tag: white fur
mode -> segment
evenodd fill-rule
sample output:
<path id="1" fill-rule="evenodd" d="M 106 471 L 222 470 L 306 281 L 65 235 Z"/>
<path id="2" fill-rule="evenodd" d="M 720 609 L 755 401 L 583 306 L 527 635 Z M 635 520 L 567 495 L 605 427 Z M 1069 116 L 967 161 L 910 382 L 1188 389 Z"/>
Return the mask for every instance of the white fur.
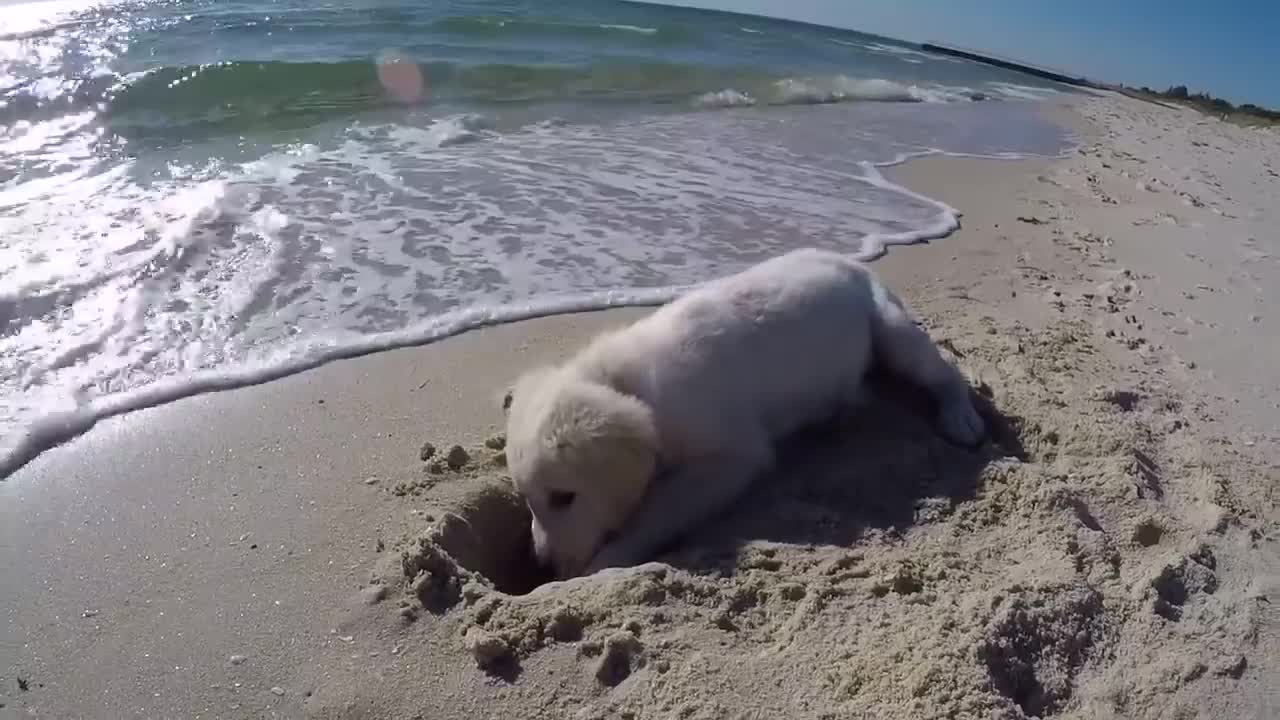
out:
<path id="1" fill-rule="evenodd" d="M 513 478 L 532 510 L 535 553 L 562 577 L 648 560 L 651 554 L 727 506 L 773 464 L 776 440 L 853 402 L 873 357 L 890 371 L 925 388 L 937 399 L 939 430 L 956 444 L 973 445 L 981 441 L 985 429 L 969 398 L 968 386 L 894 296 L 865 265 L 835 253 L 806 248 L 768 260 L 735 275 L 711 281 L 629 326 L 598 337 L 561 367 L 538 369 L 522 377 L 514 389 L 508 423 L 508 457 Z"/>

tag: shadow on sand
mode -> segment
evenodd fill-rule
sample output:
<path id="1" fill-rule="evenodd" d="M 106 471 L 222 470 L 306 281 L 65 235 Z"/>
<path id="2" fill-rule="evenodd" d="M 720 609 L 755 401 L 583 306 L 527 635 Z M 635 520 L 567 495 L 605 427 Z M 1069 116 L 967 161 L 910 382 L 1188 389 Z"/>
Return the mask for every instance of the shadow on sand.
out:
<path id="1" fill-rule="evenodd" d="M 989 462 L 1010 456 L 1026 459 L 1012 419 L 1002 414 L 981 391 L 971 394 L 988 427 L 988 440 L 980 447 L 966 450 L 942 439 L 933 424 L 934 404 L 923 391 L 880 373 L 869 379 L 866 405 L 837 419 L 799 432 L 779 446 L 778 469 L 755 485 L 741 500 L 708 526 L 688 537 L 659 560 L 695 572 L 719 571 L 732 573 L 740 546 L 755 541 L 803 545 L 851 546 L 871 532 L 896 536 L 915 524 L 947 514 L 955 505 L 975 496 L 983 470 Z"/>

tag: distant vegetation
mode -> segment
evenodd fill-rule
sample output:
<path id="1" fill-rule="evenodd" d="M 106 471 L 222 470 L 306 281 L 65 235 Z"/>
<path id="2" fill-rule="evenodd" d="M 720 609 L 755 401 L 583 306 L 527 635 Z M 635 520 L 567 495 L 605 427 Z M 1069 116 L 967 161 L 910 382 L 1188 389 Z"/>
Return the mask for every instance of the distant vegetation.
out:
<path id="1" fill-rule="evenodd" d="M 1204 92 L 1190 93 L 1186 86 L 1178 85 L 1163 91 L 1154 90 L 1145 86 L 1137 89 L 1126 87 L 1125 90 L 1132 94 L 1175 102 L 1188 105 L 1208 114 L 1233 117 L 1240 119 L 1250 118 L 1270 123 L 1280 123 L 1280 111 L 1269 109 L 1248 102 L 1237 106 L 1226 100 L 1214 97 Z"/>

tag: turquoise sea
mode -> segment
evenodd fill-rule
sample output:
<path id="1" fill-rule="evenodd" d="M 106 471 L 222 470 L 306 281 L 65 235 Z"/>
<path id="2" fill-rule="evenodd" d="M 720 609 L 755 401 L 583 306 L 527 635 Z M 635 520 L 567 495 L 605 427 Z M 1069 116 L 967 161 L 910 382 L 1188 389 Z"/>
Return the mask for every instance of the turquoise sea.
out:
<path id="1" fill-rule="evenodd" d="M 475 326 L 566 310 L 662 301 L 678 289 L 796 246 L 819 245 L 874 257 L 891 245 L 945 236 L 957 226 L 955 210 L 884 179 L 881 168 L 924 154 L 1012 157 L 1061 154 L 1070 138 L 1041 118 L 1037 102 L 1070 89 L 1008 71 L 928 53 L 905 43 L 850 31 L 733 14 L 606 0 L 367 0 L 356 3 L 186 0 L 94 2 L 52 0 L 0 5 L 0 476 L 102 417 L 200 392 L 262 381 L 341 357 L 433 339 Z"/>

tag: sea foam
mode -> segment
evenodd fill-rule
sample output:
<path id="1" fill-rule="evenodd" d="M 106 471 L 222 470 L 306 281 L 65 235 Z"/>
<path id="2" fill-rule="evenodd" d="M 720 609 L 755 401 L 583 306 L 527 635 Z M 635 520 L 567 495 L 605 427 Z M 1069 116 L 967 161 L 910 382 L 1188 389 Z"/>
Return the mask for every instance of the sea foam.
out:
<path id="1" fill-rule="evenodd" d="M 74 238 L 113 224 L 120 238 L 111 252 L 79 254 L 78 274 L 50 275 L 0 299 L 11 330 L 0 342 L 4 355 L 24 360 L 10 367 L 2 392 L 10 399 L 0 451 L 0 476 L 9 475 L 43 450 L 84 432 L 103 418 L 201 393 L 261 383 L 341 358 L 431 342 L 480 326 L 572 311 L 661 304 L 690 286 L 801 244 L 828 247 L 871 262 L 893 247 L 943 237 L 959 226 L 957 209 L 899 186 L 880 169 L 916 156 L 955 151 L 989 157 L 1025 157 L 1039 148 L 1010 146 L 1000 132 L 987 142 L 969 132 L 954 149 L 930 146 L 953 129 L 974 126 L 981 104 L 936 105 L 936 113 L 921 114 L 909 104 L 785 109 L 725 116 L 697 113 L 592 124 L 541 121 L 500 133 L 481 115 L 444 116 L 413 125 L 356 125 L 324 143 L 300 144 L 244 164 L 172 169 L 173 180 L 143 188 L 124 179 L 80 181 L 104 192 L 48 196 L 48 204 L 27 207 Z M 59 317 L 47 316 L 40 297 L 67 307 Z M 56 203 L 75 197 L 74 212 Z"/>

